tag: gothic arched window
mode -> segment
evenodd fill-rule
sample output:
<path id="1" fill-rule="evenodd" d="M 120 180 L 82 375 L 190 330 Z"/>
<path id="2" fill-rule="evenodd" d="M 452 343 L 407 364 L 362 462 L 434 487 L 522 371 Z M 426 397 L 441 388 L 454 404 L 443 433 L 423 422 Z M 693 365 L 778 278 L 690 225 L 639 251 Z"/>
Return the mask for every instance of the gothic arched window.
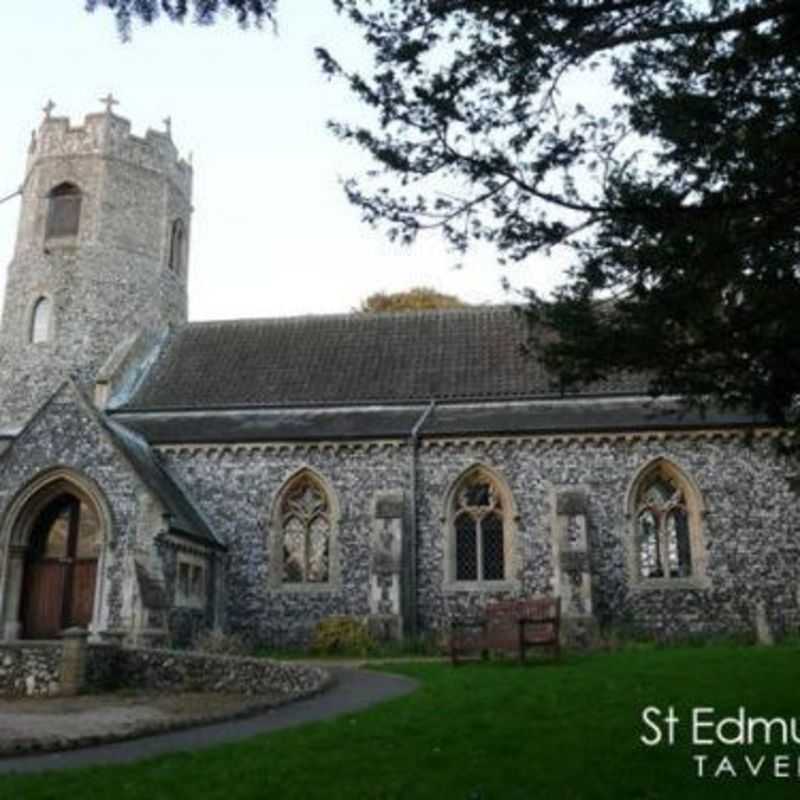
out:
<path id="1" fill-rule="evenodd" d="M 51 336 L 51 326 L 52 320 L 51 301 L 46 297 L 40 297 L 34 304 L 31 316 L 30 327 L 30 336 L 29 338 L 31 343 L 41 343 L 49 341 Z"/>
<path id="2" fill-rule="evenodd" d="M 52 189 L 48 196 L 48 208 L 45 232 L 45 238 L 54 238 L 72 236 L 76 236 L 79 230 L 82 196 L 78 187 L 71 183 L 65 182 Z"/>
<path id="3" fill-rule="evenodd" d="M 631 492 L 631 511 L 634 527 L 636 574 L 641 581 L 686 579 L 703 577 L 703 545 L 700 533 L 700 497 L 676 467 L 665 460 L 659 459 L 642 472 Z"/>
<path id="4" fill-rule="evenodd" d="M 497 480 L 485 469 L 477 466 L 461 477 L 451 492 L 449 501 L 450 577 L 452 582 L 470 582 L 487 583 L 506 580 L 510 574 L 509 563 L 510 544 L 508 519 L 510 511 L 506 497 Z"/>
<path id="5" fill-rule="evenodd" d="M 333 521 L 330 498 L 322 483 L 310 472 L 304 471 L 289 481 L 281 493 L 278 505 L 278 523 L 281 546 L 281 582 L 285 584 L 324 584 L 329 582 L 331 577 L 331 544 Z"/>
<path id="6" fill-rule="evenodd" d="M 176 273 L 180 273 L 183 266 L 185 247 L 185 231 L 182 219 L 176 219 L 172 225 L 170 241 L 169 264 L 169 268 Z"/>

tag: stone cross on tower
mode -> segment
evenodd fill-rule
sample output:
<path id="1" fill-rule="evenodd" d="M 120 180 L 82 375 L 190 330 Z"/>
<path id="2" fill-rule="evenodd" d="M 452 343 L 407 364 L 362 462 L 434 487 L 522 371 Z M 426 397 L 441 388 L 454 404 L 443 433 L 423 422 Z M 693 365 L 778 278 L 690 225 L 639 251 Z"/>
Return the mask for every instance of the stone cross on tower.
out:
<path id="1" fill-rule="evenodd" d="M 106 97 L 100 98 L 100 102 L 105 104 L 106 108 L 106 114 L 113 114 L 113 106 L 119 104 L 119 101 L 114 98 L 112 93 L 109 93 Z"/>
<path id="2" fill-rule="evenodd" d="M 43 110 L 45 115 L 45 119 L 50 119 L 52 110 L 55 108 L 55 104 L 50 98 L 45 105 L 42 110 Z"/>
<path id="3" fill-rule="evenodd" d="M 163 120 L 164 125 L 167 136 L 171 138 L 172 122 L 171 116 L 166 116 Z"/>

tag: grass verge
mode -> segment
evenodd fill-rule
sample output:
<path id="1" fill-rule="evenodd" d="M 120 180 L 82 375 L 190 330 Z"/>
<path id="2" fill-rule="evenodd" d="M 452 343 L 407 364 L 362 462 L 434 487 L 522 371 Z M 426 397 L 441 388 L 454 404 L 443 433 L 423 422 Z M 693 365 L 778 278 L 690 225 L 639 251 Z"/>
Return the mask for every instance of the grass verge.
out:
<path id="1" fill-rule="evenodd" d="M 692 706 L 714 707 L 716 717 L 735 713 L 743 705 L 751 715 L 800 718 L 800 695 L 797 681 L 800 647 L 794 645 L 770 649 L 727 647 L 635 650 L 568 658 L 563 664 L 520 667 L 510 663 L 475 664 L 454 669 L 447 664 L 393 665 L 391 670 L 417 678 L 422 686 L 416 693 L 364 712 L 194 753 L 167 756 L 131 766 L 105 767 L 40 775 L 0 777 L 0 798 L 32 800 L 72 797 L 123 800 L 219 800 L 345 798 L 379 800 L 421 798 L 477 800 L 545 798 L 559 800 L 690 798 L 785 798 L 798 796 L 800 745 L 741 748 L 692 748 L 688 722 Z M 650 732 L 640 719 L 644 707 L 676 707 L 678 739 L 674 747 L 644 747 L 639 736 Z M 692 755 L 707 755 L 710 770 L 724 754 L 731 757 L 739 777 L 698 778 Z M 746 774 L 745 754 L 756 760 L 763 754 L 768 757 L 758 778 Z M 790 755 L 789 778 L 776 778 L 773 756 Z"/>

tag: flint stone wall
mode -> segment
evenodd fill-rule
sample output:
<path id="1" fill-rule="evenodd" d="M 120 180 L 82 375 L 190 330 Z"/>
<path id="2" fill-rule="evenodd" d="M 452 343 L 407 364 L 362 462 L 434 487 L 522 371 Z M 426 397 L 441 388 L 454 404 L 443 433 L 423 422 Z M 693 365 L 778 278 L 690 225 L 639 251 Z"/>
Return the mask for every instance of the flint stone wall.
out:
<path id="1" fill-rule="evenodd" d="M 735 435 L 637 435 L 587 439 L 538 437 L 474 440 L 424 440 L 418 455 L 418 607 L 419 632 L 433 634 L 446 630 L 452 617 L 476 615 L 494 598 L 554 593 L 555 568 L 551 535 L 554 516 L 555 486 L 562 493 L 574 485 L 585 493 L 593 612 L 599 625 L 664 638 L 753 632 L 755 605 L 763 601 L 773 631 L 796 630 L 800 623 L 800 542 L 792 513 L 798 499 L 791 486 L 792 463 L 777 455 L 772 440 L 758 440 L 750 444 Z M 165 459 L 230 543 L 228 617 L 230 628 L 265 643 L 307 642 L 312 626 L 324 616 L 343 614 L 364 618 L 369 615 L 370 539 L 373 497 L 386 492 L 410 494 L 407 445 L 363 445 L 164 449 Z M 635 580 L 630 559 L 633 531 L 626 505 L 628 489 L 639 471 L 659 456 L 673 462 L 698 486 L 705 508 L 701 530 L 707 553 L 707 588 L 653 588 Z M 323 591 L 276 590 L 268 585 L 272 506 L 286 479 L 304 465 L 315 469 L 334 487 L 341 510 L 338 532 L 341 583 Z M 515 503 L 513 574 L 501 589 L 466 589 L 445 583 L 447 495 L 453 481 L 474 464 L 484 464 L 506 479 Z"/>
<path id="2" fill-rule="evenodd" d="M 226 615 L 228 628 L 255 642 L 282 647 L 308 644 L 315 624 L 327 616 L 342 615 L 364 618 L 370 615 L 371 538 L 375 524 L 376 497 L 403 493 L 408 472 L 408 451 L 405 445 L 394 447 L 377 444 L 368 448 L 287 448 L 279 450 L 236 448 L 163 454 L 166 466 L 177 475 L 220 535 L 227 541 L 229 547 L 226 574 Z M 319 474 L 333 490 L 339 518 L 333 524 L 332 559 L 338 562 L 329 585 L 305 586 L 281 586 L 274 581 L 272 537 L 277 535 L 271 519 L 277 497 L 288 480 L 305 467 Z"/>
<path id="3" fill-rule="evenodd" d="M 119 687 L 177 691 L 207 691 L 257 695 L 276 692 L 299 697 L 319 691 L 327 685 L 329 677 L 324 670 L 306 665 L 283 663 L 260 658 L 249 658 L 160 649 L 112 648 L 104 651 L 102 657 L 113 663 Z"/>
<path id="4" fill-rule="evenodd" d="M 86 689 L 108 691 L 123 688 L 168 691 L 201 691 L 259 695 L 277 692 L 292 697 L 299 697 L 314 693 L 326 687 L 330 679 L 328 673 L 321 669 L 305 665 L 284 663 L 258 658 L 249 658 L 157 649 L 122 648 L 107 644 L 90 644 L 87 649 Z M 52 696 L 60 693 L 63 646 L 62 642 L 16 642 L 0 644 L 0 696 Z"/>
<path id="5" fill-rule="evenodd" d="M 93 691 L 113 691 L 122 687 L 120 681 L 121 671 L 124 661 L 124 651 L 119 645 L 108 643 L 100 643 L 94 642 L 86 646 L 86 688 Z"/>
<path id="6" fill-rule="evenodd" d="M 773 629 L 793 629 L 799 625 L 798 592 L 800 585 L 800 543 L 792 513 L 798 499 L 790 487 L 791 463 L 777 455 L 772 440 L 759 440 L 749 445 L 736 436 L 648 436 L 583 440 L 577 438 L 496 440 L 480 443 L 462 441 L 444 442 L 425 448 L 420 461 L 419 498 L 419 608 L 423 627 L 438 628 L 449 615 L 475 613 L 494 593 L 443 590 L 444 536 L 442 500 L 453 478 L 475 462 L 485 463 L 505 477 L 515 500 L 517 515 L 518 594 L 551 594 L 555 572 L 550 537 L 554 515 L 555 485 L 562 492 L 572 485 L 585 488 L 593 607 L 596 619 L 602 626 L 624 628 L 651 636 L 668 638 L 752 632 L 754 604 L 764 600 Z M 661 456 L 678 466 L 699 488 L 705 508 L 701 530 L 707 553 L 708 588 L 653 588 L 634 578 L 630 557 L 634 533 L 625 503 L 631 483 L 642 468 Z"/>
<path id="7" fill-rule="evenodd" d="M 0 423 L 5 428 L 20 428 L 69 374 L 75 376 L 88 392 L 98 371 L 119 344 L 140 329 L 158 330 L 185 317 L 185 288 L 173 272 L 164 267 L 155 268 L 151 258 L 117 248 L 85 245 L 79 251 L 57 252 L 45 257 L 39 249 L 19 253 L 10 267 L 5 291 L 6 301 L 0 334 Z M 30 343 L 30 318 L 34 304 L 41 295 L 52 299 L 52 336 L 48 342 Z M 155 304 L 152 298 L 163 298 L 163 304 Z"/>
<path id="8" fill-rule="evenodd" d="M 60 642 L 11 642 L 0 644 L 0 695 L 23 696 L 47 696 L 56 695 L 60 692 L 61 670 L 63 646 Z"/>

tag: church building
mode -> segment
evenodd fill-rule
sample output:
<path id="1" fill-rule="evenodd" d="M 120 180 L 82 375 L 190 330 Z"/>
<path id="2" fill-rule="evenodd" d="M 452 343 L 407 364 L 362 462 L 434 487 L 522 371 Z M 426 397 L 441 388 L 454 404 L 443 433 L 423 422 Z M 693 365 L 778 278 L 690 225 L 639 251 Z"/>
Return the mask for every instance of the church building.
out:
<path id="1" fill-rule="evenodd" d="M 494 599 L 550 594 L 560 597 L 567 630 L 578 639 L 604 627 L 662 637 L 751 631 L 757 623 L 779 633 L 800 624 L 800 543 L 792 510 L 797 503 L 797 475 L 775 446 L 779 432 L 744 415 L 683 413 L 678 398 L 649 399 L 645 381 L 632 377 L 585 386 L 579 394 L 561 395 L 526 346 L 527 321 L 511 307 L 203 322 L 186 321 L 193 168 L 179 156 L 168 129 L 135 136 L 110 99 L 78 127 L 48 111 L 29 144 L 15 252 L 8 268 L 0 340 L 0 639 L 48 639 L 73 626 L 87 626 L 93 638 L 185 644 L 207 627 L 240 633 L 254 642 L 285 646 L 307 642 L 317 621 L 336 614 L 366 620 L 377 636 L 437 636 L 456 618 L 478 615 Z"/>

